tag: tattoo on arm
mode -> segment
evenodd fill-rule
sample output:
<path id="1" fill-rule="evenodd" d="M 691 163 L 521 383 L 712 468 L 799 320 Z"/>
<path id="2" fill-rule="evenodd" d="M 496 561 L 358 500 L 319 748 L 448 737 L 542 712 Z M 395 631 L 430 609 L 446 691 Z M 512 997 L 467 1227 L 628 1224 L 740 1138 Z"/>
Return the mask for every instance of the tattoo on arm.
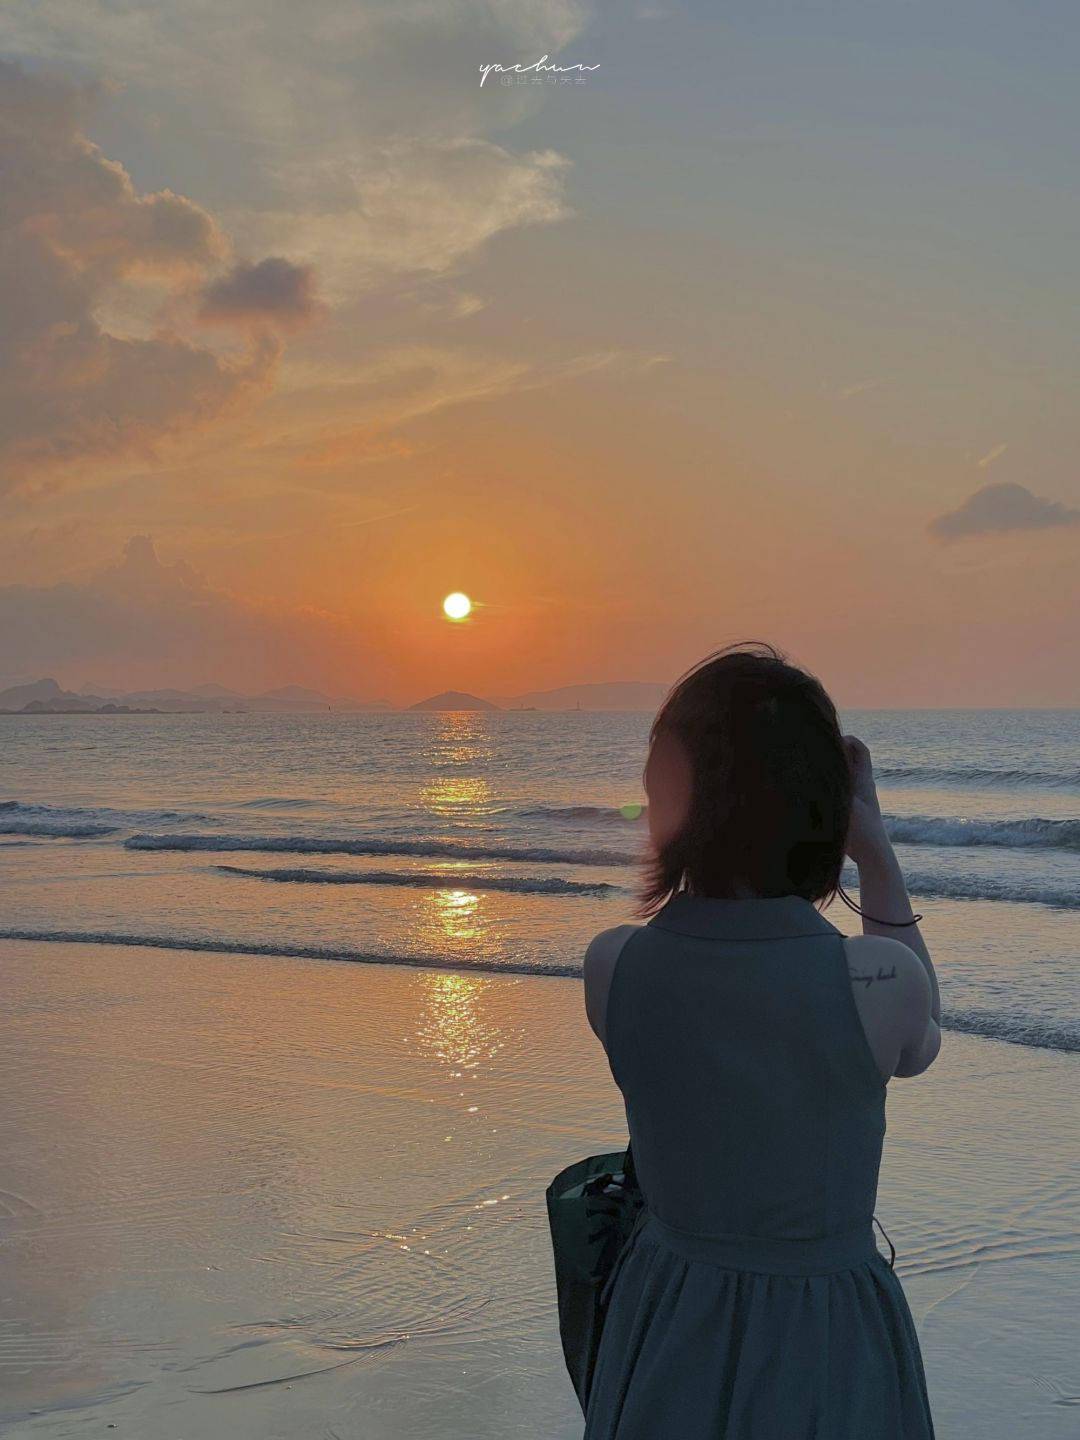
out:
<path id="1" fill-rule="evenodd" d="M 891 970 L 887 972 L 879 965 L 876 974 L 862 973 L 849 969 L 851 979 L 865 984 L 867 988 L 875 981 L 885 981 L 895 979 L 897 974 L 895 963 Z"/>

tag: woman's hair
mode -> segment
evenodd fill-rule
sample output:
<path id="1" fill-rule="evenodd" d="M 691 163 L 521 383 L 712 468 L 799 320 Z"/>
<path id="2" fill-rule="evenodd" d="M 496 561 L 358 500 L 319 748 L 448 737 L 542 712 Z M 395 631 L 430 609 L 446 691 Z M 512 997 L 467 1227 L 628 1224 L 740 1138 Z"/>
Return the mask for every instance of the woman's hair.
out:
<path id="1" fill-rule="evenodd" d="M 678 892 L 708 897 L 731 897 L 748 891 L 766 898 L 794 894 L 816 902 L 834 896 L 840 883 L 853 784 L 835 707 L 818 680 L 792 665 L 770 645 L 749 641 L 712 654 L 683 676 L 668 694 L 650 729 L 650 758 L 656 746 L 675 756 L 685 780 L 677 808 L 677 822 L 656 842 L 639 899 L 639 914 L 651 915 Z"/>

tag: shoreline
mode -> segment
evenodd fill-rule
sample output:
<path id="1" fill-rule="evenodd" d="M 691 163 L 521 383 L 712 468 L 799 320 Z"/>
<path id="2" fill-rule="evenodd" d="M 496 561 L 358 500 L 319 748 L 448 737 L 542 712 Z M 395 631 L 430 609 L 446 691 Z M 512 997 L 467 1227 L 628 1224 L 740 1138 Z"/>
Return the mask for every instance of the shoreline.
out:
<path id="1" fill-rule="evenodd" d="M 541 968 L 529 961 L 508 960 L 497 965 L 436 956 L 414 956 L 356 950 L 327 946 L 297 946 L 122 933 L 108 931 L 40 930 L 14 927 L 0 929 L 0 944 L 16 943 L 85 945 L 234 956 L 443 971 L 465 974 L 528 976 L 540 979 L 581 979 L 581 967 L 558 963 Z M 1045 1039 L 1046 1025 L 1032 1025 L 1024 1039 L 1004 1032 L 1010 1021 L 990 1014 L 951 1011 L 942 1015 L 941 1028 L 951 1034 L 998 1042 L 1024 1050 L 1045 1051 L 1058 1054 L 1080 1054 L 1080 1038 L 1066 1026 Z"/>
<path id="2" fill-rule="evenodd" d="M 9 1281 L 0 1308 L 0 1430 L 18 1439 L 67 1436 L 111 1424 L 140 1440 L 266 1440 L 267 1436 L 363 1435 L 366 1440 L 580 1440 L 583 1424 L 559 1352 L 544 1186 L 571 1159 L 625 1143 L 625 1113 L 576 987 L 535 984 L 554 975 L 398 964 L 349 966 L 232 951 L 225 966 L 214 951 L 0 940 L 9 993 L 0 1056 L 8 1146 L 0 1229 Z M 896 1267 L 916 1321 L 940 1440 L 1066 1439 L 1080 1382 L 1068 1334 L 1079 1303 L 1077 1057 L 953 1032 L 926 1076 L 892 1082 L 877 1214 L 897 1250 Z"/>

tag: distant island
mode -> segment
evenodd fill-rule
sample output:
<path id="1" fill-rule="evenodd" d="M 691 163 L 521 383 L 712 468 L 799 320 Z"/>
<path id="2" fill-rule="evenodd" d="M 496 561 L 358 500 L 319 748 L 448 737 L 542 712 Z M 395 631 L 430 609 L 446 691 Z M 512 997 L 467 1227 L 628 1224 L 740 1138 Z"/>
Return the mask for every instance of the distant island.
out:
<path id="1" fill-rule="evenodd" d="M 0 709 L 0 714 L 15 715 L 52 715 L 65 714 L 108 715 L 159 714 L 165 713 L 157 708 L 139 708 L 106 702 L 98 706 L 90 707 L 82 705 L 76 707 L 61 705 L 50 705 L 42 701 L 31 701 L 19 709 Z"/>
<path id="2" fill-rule="evenodd" d="M 493 711 L 502 708 L 492 702 L 466 692 L 454 691 L 445 691 L 407 707 L 412 711 Z"/>
<path id="3" fill-rule="evenodd" d="M 167 688 L 128 692 L 100 686 L 84 686 L 77 692 L 64 689 L 52 677 L 0 690 L 0 713 L 11 714 L 272 713 L 298 713 L 324 711 L 343 711 L 392 710 L 396 707 L 384 700 L 366 701 L 347 696 L 334 696 L 301 686 L 290 685 L 249 695 L 215 684 L 200 685 L 189 690 Z"/>
<path id="4" fill-rule="evenodd" d="M 631 681 L 588 683 L 486 698 L 470 692 L 447 690 L 405 706 L 383 699 L 366 700 L 291 684 L 250 695 L 212 682 L 187 688 L 163 688 L 125 691 L 97 684 L 83 684 L 78 691 L 63 688 L 54 678 L 44 678 L 0 689 L 0 714 L 48 715 L 53 714 L 125 715 L 132 714 L 272 714 L 392 712 L 404 709 L 414 711 L 630 711 L 656 713 L 669 687 L 658 683 Z"/>

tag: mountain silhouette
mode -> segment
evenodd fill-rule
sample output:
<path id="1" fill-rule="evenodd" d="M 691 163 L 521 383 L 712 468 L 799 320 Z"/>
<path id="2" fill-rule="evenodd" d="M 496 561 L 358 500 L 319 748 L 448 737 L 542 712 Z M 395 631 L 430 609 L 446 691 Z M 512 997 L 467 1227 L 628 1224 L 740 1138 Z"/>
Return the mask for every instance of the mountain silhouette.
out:
<path id="1" fill-rule="evenodd" d="M 491 711 L 501 708 L 487 700 L 465 692 L 453 691 L 445 691 L 407 707 L 413 711 L 458 711 L 462 710 L 481 711 Z"/>

